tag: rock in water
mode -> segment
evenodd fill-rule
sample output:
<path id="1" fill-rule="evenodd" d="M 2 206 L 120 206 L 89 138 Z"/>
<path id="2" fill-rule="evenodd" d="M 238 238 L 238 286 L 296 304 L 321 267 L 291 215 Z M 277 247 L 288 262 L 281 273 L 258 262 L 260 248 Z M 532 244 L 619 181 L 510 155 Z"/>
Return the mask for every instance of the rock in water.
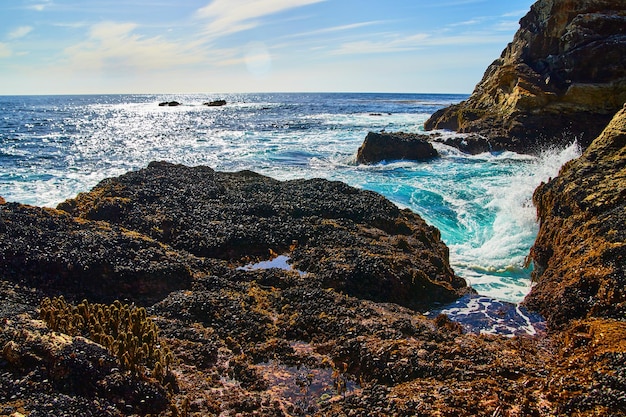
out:
<path id="1" fill-rule="evenodd" d="M 626 100 L 626 3 L 622 0 L 539 0 L 531 8 L 530 12 L 520 20 L 520 28 L 500 57 L 491 64 L 468 100 L 438 111 L 425 123 L 425 129 L 446 129 L 462 132 L 477 132 L 487 137 L 493 150 L 506 149 L 521 152 L 533 152 L 546 145 L 570 141 L 576 136 L 584 148 L 600 133 Z"/>
<path id="2" fill-rule="evenodd" d="M 207 167 L 190 167 L 159 162 L 150 164 L 148 168 L 103 181 L 91 191 L 61 204 L 59 208 L 84 219 L 101 220 L 133 230 L 172 247 L 199 257 L 235 261 L 267 257 L 270 252 L 281 253 L 290 252 L 294 267 L 309 274 L 309 279 L 317 279 L 325 286 L 337 289 L 354 296 L 419 308 L 434 302 L 455 299 L 467 289 L 465 281 L 454 274 L 448 262 L 448 249 L 441 240 L 438 230 L 426 224 L 419 216 L 408 210 L 402 210 L 378 194 L 353 188 L 341 183 L 318 179 L 281 182 L 249 171 L 234 173 L 219 173 Z"/>
<path id="3" fill-rule="evenodd" d="M 588 148 L 580 158 L 570 162 L 563 167 L 558 177 L 539 187 L 533 197 L 541 224 L 539 234 L 530 254 L 536 266 L 534 278 L 537 283 L 525 300 L 526 305 L 541 312 L 553 327 L 561 326 L 573 319 L 593 317 L 625 319 L 626 315 L 626 207 L 626 106 L 614 118 L 604 131 Z"/>
<path id="4" fill-rule="evenodd" d="M 428 141 L 429 135 L 412 134 L 399 132 L 395 133 L 381 133 L 369 132 L 366 137 L 362 146 L 358 149 L 357 158 L 357 163 L 369 164 L 383 161 L 402 160 L 409 160 L 422 161 L 431 159 L 437 157 L 438 153 Z"/>

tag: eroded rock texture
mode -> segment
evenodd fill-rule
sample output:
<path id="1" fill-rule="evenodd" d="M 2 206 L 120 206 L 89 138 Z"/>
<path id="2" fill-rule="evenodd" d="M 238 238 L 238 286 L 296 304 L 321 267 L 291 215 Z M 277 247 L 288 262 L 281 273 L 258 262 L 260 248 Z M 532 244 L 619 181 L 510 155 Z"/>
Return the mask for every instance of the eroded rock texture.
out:
<path id="1" fill-rule="evenodd" d="M 541 224 L 540 231 L 530 254 L 536 265 L 534 279 L 538 282 L 524 302 L 530 307 L 539 310 L 553 326 L 561 326 L 574 319 L 597 317 L 624 319 L 626 314 L 626 108 L 620 111 L 603 132 L 578 159 L 571 161 L 562 168 L 558 177 L 539 187 L 533 197 Z"/>
<path id="2" fill-rule="evenodd" d="M 379 301 L 393 302 L 414 308 L 423 307 L 437 301 L 451 301 L 466 289 L 465 281 L 454 275 L 448 261 L 448 251 L 437 229 L 426 224 L 420 217 L 408 210 L 401 210 L 381 196 L 372 192 L 358 190 L 341 183 L 317 179 L 282 182 L 247 171 L 236 173 L 218 173 L 207 167 L 193 168 L 165 163 L 151 163 L 149 168 L 104 181 L 89 192 L 61 204 L 59 208 L 83 219 L 104 221 L 136 231 L 162 243 L 202 258 L 213 258 L 236 262 L 269 257 L 270 252 L 278 253 L 289 252 L 295 267 L 310 273 L 325 285 L 353 295 Z"/>
<path id="3" fill-rule="evenodd" d="M 531 8 L 530 12 L 520 20 L 520 28 L 501 56 L 490 65 L 468 100 L 438 111 L 425 123 L 426 129 L 446 129 L 461 132 L 477 132 L 486 137 L 492 150 L 505 149 L 522 152 L 532 152 L 546 146 L 572 140 L 575 135 L 583 147 L 587 146 L 602 130 L 626 100 L 626 3 L 621 0 L 539 0 Z"/>

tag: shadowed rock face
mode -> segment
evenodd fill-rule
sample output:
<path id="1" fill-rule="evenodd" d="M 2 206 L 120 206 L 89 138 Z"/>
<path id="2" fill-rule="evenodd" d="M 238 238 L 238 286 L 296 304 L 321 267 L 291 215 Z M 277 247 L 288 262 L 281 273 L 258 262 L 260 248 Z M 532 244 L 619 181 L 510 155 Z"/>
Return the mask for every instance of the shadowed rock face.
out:
<path id="1" fill-rule="evenodd" d="M 506 149 L 521 152 L 533 152 L 544 146 L 572 140 L 575 135 L 585 148 L 602 130 L 626 100 L 626 4 L 621 0 L 539 0 L 531 8 L 530 12 L 520 20 L 520 28 L 501 56 L 490 65 L 468 100 L 438 111 L 425 123 L 426 129 L 446 129 L 461 132 L 477 132 L 489 139 L 491 150 Z"/>
<path id="2" fill-rule="evenodd" d="M 554 327 L 562 326 L 573 319 L 600 317 L 625 319 L 626 313 L 626 107 L 618 113 L 604 131 L 588 148 L 581 157 L 566 164 L 562 169 L 558 177 L 541 186 L 536 190 L 533 198 L 541 225 L 538 236 L 530 254 L 536 265 L 534 279 L 537 283 L 525 300 L 526 305 L 541 312 Z"/>
<path id="3" fill-rule="evenodd" d="M 237 262 L 268 257 L 271 252 L 278 253 L 289 252 L 295 267 L 310 274 L 325 285 L 353 295 L 379 301 L 393 302 L 414 308 L 423 307 L 433 302 L 455 300 L 466 288 L 465 281 L 454 275 L 448 261 L 448 250 L 436 229 L 428 225 L 417 215 L 407 210 L 401 210 L 381 196 L 372 192 L 358 190 L 341 183 L 318 179 L 281 182 L 247 171 L 236 173 L 218 173 L 207 167 L 192 168 L 165 163 L 151 163 L 149 168 L 104 181 L 89 192 L 60 204 L 58 208 L 78 217 L 90 220 L 101 220 L 138 232 L 175 249 L 204 258 L 213 258 Z"/>

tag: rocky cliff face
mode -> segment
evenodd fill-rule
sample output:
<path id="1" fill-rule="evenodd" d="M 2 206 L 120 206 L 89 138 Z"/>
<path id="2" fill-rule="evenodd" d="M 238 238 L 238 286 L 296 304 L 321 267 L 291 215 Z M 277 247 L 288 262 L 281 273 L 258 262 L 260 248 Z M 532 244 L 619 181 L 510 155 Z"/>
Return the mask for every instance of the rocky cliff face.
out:
<path id="1" fill-rule="evenodd" d="M 476 132 L 486 137 L 492 150 L 506 149 L 523 152 L 531 152 L 547 144 L 571 141 L 575 135 L 584 148 L 598 135 L 626 100 L 626 2 L 618 0 L 539 0 L 531 8 L 530 12 L 520 20 L 520 28 L 501 56 L 490 65 L 468 100 L 436 112 L 425 124 L 426 129 L 446 129 L 462 132 Z"/>
<path id="2" fill-rule="evenodd" d="M 530 254 L 536 265 L 534 279 L 537 283 L 524 301 L 527 305 L 540 311 L 554 327 L 562 326 L 573 319 L 596 317 L 625 319 L 626 314 L 626 109 L 625 107 L 614 118 L 599 137 L 590 145 L 580 158 L 570 162 L 563 167 L 558 177 L 540 186 L 535 192 L 534 199 L 541 225 L 538 236 Z"/>

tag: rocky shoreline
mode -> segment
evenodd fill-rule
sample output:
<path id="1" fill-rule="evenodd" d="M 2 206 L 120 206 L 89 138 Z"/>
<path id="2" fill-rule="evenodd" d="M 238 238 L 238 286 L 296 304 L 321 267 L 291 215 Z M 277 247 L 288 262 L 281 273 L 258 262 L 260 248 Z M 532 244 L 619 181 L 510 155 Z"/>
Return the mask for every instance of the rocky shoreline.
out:
<path id="1" fill-rule="evenodd" d="M 539 188 L 535 197 L 542 222 L 540 236 L 531 255 L 548 266 L 537 269 L 537 284 L 526 303 L 548 317 L 550 331 L 533 336 L 507 337 L 470 333 L 443 314 L 429 319 L 420 313 L 430 306 L 456 299 L 468 291 L 464 281 L 453 274 L 437 230 L 409 211 L 401 210 L 379 195 L 325 180 L 277 181 L 251 172 L 221 173 L 206 167 L 188 167 L 155 161 L 145 169 L 103 181 L 92 190 L 62 204 L 55 210 L 4 202 L 0 207 L 0 246 L 2 317 L 0 332 L 0 410 L 3 415 L 201 416 L 222 415 L 293 416 L 361 416 L 626 415 L 626 324 L 623 320 L 623 215 L 624 123 L 624 110 L 580 159 L 567 165 L 558 178 Z M 99 302 L 107 312 L 118 298 L 130 309 L 146 306 L 146 318 L 157 326 L 161 344 L 172 352 L 169 381 L 158 379 L 159 370 L 132 372 L 88 333 L 71 335 L 50 329 L 41 319 L 38 305 L 45 296 L 64 295 L 70 305 Z M 583 182 L 572 190 L 594 189 L 594 193 L 574 192 L 574 200 L 592 206 L 587 227 L 575 216 L 576 236 L 590 236 L 611 241 L 583 269 L 606 272 L 593 304 L 581 304 L 563 294 L 578 294 L 558 284 L 559 271 L 544 257 L 550 236 L 559 235 L 562 222 L 553 220 L 547 213 L 578 213 L 553 207 L 573 207 L 568 193 L 548 191 L 573 183 L 569 176 Z M 281 253 L 288 257 L 294 269 L 257 269 L 240 267 Z M 597 219 L 605 226 L 606 237 L 598 236 Z M 570 301 L 582 314 L 571 314 Z"/>
<path id="2" fill-rule="evenodd" d="M 470 100 L 434 114 L 426 126 L 476 133 L 455 141 L 469 152 L 504 149 L 532 152 L 534 145 L 552 143 L 568 131 L 587 139 L 583 156 L 564 165 L 558 177 L 540 186 L 533 195 L 541 228 L 528 260 L 535 263 L 535 285 L 523 304 L 546 317 L 548 328 L 532 336 L 508 337 L 473 333 L 444 314 L 428 317 L 422 313 L 473 295 L 463 279 L 454 274 L 438 230 L 426 224 L 416 213 L 400 209 L 380 195 L 323 179 L 279 181 L 248 171 L 228 173 L 155 161 L 145 168 L 107 180 L 52 209 L 0 201 L 0 416 L 165 416 L 626 416 L 626 234 L 626 111 L 624 107 L 624 6 L 618 1 L 539 0 L 524 19 L 514 41 L 488 70 Z M 256 268 L 254 263 L 280 257 L 290 268 Z M 420 143 L 422 138 L 394 134 L 398 141 Z M 586 60 L 605 67 L 599 72 L 585 64 Z"/>

